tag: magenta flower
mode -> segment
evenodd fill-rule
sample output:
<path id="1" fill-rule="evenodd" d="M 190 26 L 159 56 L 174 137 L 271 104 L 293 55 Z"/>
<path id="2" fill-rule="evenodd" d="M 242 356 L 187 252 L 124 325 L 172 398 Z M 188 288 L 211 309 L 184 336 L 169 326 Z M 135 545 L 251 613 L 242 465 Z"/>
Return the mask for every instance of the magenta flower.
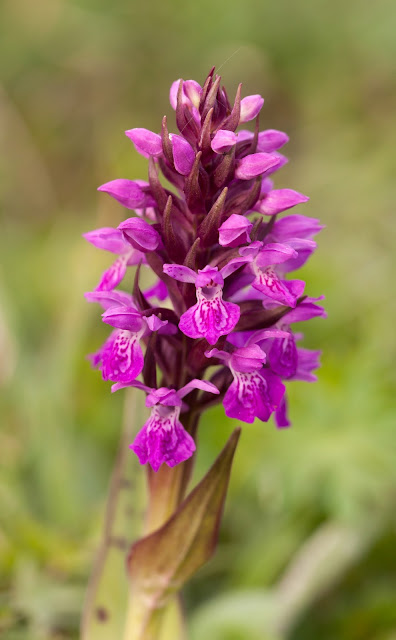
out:
<path id="1" fill-rule="evenodd" d="M 263 366 L 266 361 L 266 354 L 256 343 L 245 347 L 237 348 L 232 354 L 216 349 L 206 352 L 206 357 L 216 357 L 225 363 L 229 368 L 233 376 L 233 381 L 227 390 L 223 402 L 227 417 L 235 418 L 251 424 L 257 418 L 266 422 L 274 411 L 278 408 L 285 392 L 285 388 L 280 378 L 269 369 Z"/>
<path id="2" fill-rule="evenodd" d="M 132 297 L 122 292 L 96 291 L 85 295 L 89 301 L 98 302 L 105 310 L 102 316 L 103 321 L 116 329 L 97 352 L 90 356 L 92 364 L 100 369 L 104 380 L 129 384 L 141 373 L 144 365 L 144 358 L 140 340 L 153 331 L 163 330 L 167 333 L 173 333 L 172 328 L 165 326 L 169 323 L 162 320 L 155 315 L 146 316 L 136 308 Z"/>
<path id="3" fill-rule="evenodd" d="M 218 389 L 210 382 L 194 379 L 177 391 L 173 389 L 162 387 L 158 389 L 152 389 L 141 383 L 135 382 L 130 385 L 143 390 L 147 393 L 146 406 L 151 408 L 151 415 L 140 431 L 139 431 L 130 447 L 137 455 L 141 464 L 149 463 L 154 471 L 157 471 L 164 462 L 171 468 L 192 456 L 196 448 L 194 440 L 184 428 L 179 419 L 180 412 L 183 405 L 182 399 L 196 388 L 213 394 L 219 394 Z M 122 387 L 119 385 L 113 385 L 113 392 Z"/>
<path id="4" fill-rule="evenodd" d="M 102 228 L 84 235 L 89 242 L 118 256 L 112 266 L 104 273 L 96 290 L 85 295 L 87 299 L 104 307 L 103 321 L 114 329 L 102 347 L 91 358 L 92 364 L 100 369 L 104 379 L 113 381 L 113 390 L 132 385 L 146 392 L 151 415 L 131 446 L 142 464 L 149 463 L 155 471 L 164 463 L 172 467 L 190 457 L 196 447 L 192 435 L 205 408 L 222 401 L 227 415 L 251 424 L 257 417 L 266 423 L 272 414 L 278 427 L 290 425 L 284 384 L 294 380 L 315 381 L 315 370 L 319 364 L 319 351 L 301 348 L 301 334 L 293 332 L 293 324 L 326 314 L 317 301 L 304 295 L 305 281 L 289 277 L 303 265 L 316 249 L 315 236 L 322 228 L 318 220 L 298 214 L 280 216 L 284 212 L 307 201 L 308 197 L 292 189 L 274 187 L 275 174 L 288 160 L 278 150 L 289 141 L 286 133 L 268 128 L 259 131 L 258 119 L 265 100 L 258 94 L 242 97 L 240 85 L 232 101 L 212 69 L 202 85 L 193 80 L 176 80 L 170 88 L 170 101 L 176 117 L 177 133 L 169 131 L 166 116 L 157 132 L 135 127 L 126 132 L 138 152 L 148 159 L 148 181 L 120 179 L 107 182 L 99 188 L 131 211 L 116 229 Z M 142 269 L 136 269 L 130 294 L 117 289 L 129 266 L 142 265 L 154 277 L 142 286 Z M 205 380 L 209 366 L 216 386 Z M 192 390 L 190 406 L 184 405 L 183 397 Z M 243 129 L 244 123 L 253 121 L 251 130 Z M 209 345 L 218 347 L 206 353 Z"/>
<path id="5" fill-rule="evenodd" d="M 119 256 L 115 262 L 103 273 L 100 281 L 95 290 L 111 290 L 118 286 L 124 277 L 128 266 L 136 265 L 141 262 L 145 262 L 144 254 L 131 246 L 125 239 L 122 233 L 117 229 L 106 227 L 83 234 L 83 237 L 96 247 L 102 249 L 115 253 Z"/>
<path id="6" fill-rule="evenodd" d="M 226 335 L 231 332 L 239 320 L 240 314 L 240 307 L 233 303 L 223 301 L 222 288 L 224 284 L 224 276 L 230 267 L 226 267 L 220 271 L 215 267 L 207 266 L 197 273 L 186 267 L 180 265 L 164 264 L 164 273 L 177 280 L 195 284 L 196 288 L 197 303 L 183 314 L 180 319 L 179 327 L 184 334 L 192 338 L 205 338 L 210 344 L 214 345 L 222 335 Z"/>
<path id="7" fill-rule="evenodd" d="M 255 276 L 251 286 L 261 292 L 268 299 L 277 303 L 295 308 L 298 298 L 303 294 L 305 283 L 299 280 L 286 280 L 282 277 L 287 270 L 284 265 L 288 265 L 298 258 L 298 253 L 290 244 L 272 243 L 266 244 L 256 241 L 241 251 L 242 255 L 253 257 L 251 268 Z"/>

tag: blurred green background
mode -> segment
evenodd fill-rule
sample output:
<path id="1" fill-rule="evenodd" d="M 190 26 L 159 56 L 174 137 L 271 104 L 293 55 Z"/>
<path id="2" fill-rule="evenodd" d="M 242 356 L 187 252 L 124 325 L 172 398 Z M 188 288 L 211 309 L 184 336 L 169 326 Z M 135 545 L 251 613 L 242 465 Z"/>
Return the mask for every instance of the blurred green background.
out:
<path id="1" fill-rule="evenodd" d="M 203 81 L 210 67 L 216 64 L 231 95 L 242 80 L 245 94 L 260 93 L 266 98 L 261 126 L 288 131 L 291 139 L 286 152 L 290 160 L 275 182 L 309 194 L 312 201 L 299 210 L 326 223 L 317 252 L 303 273 L 310 296 L 325 293 L 328 320 L 312 320 L 306 328 L 306 346 L 324 349 L 318 384 L 290 383 L 292 429 L 278 432 L 272 424 L 245 425 L 235 463 L 218 553 L 185 591 L 192 640 L 205 637 L 215 640 L 396 640 L 395 466 L 395 292 L 396 4 L 390 0 L 315 0 L 162 2 L 158 0 L 3 0 L 0 6 L 0 199 L 2 214 L 0 241 L 0 368 L 2 428 L 0 432 L 0 635 L 7 640 L 75 639 L 86 584 L 100 535 L 108 483 L 120 436 L 124 395 L 110 396 L 108 386 L 83 358 L 103 341 L 107 333 L 94 306 L 85 303 L 82 292 L 92 289 L 110 259 L 83 242 L 81 233 L 101 225 L 117 226 L 125 211 L 95 190 L 98 185 L 117 177 L 146 179 L 146 164 L 122 132 L 135 126 L 158 130 L 163 114 L 173 115 L 167 99 L 170 83 L 178 77 Z M 201 429 L 197 476 L 202 475 L 218 452 L 233 426 L 219 409 L 207 414 Z"/>

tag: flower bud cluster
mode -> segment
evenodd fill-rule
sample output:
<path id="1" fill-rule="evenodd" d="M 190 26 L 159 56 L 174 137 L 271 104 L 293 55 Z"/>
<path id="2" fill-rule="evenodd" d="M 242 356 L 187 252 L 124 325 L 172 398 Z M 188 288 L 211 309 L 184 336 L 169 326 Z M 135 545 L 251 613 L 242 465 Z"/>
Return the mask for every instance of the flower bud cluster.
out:
<path id="1" fill-rule="evenodd" d="M 309 199 L 292 189 L 274 189 L 270 176 L 288 161 L 278 150 L 289 140 L 285 132 L 259 129 L 259 113 L 265 101 L 258 94 L 241 98 L 241 85 L 232 104 L 212 69 L 202 87 L 194 80 L 177 80 L 170 89 L 170 103 L 175 110 L 178 134 L 169 133 L 165 116 L 159 134 L 137 127 L 126 132 L 138 152 L 148 159 L 148 181 L 116 179 L 98 188 L 135 213 L 116 228 L 103 228 L 84 234 L 88 242 L 117 256 L 114 263 L 106 270 L 95 290 L 85 296 L 103 307 L 102 320 L 114 329 L 98 352 L 90 356 L 93 365 L 101 370 L 103 378 L 113 382 L 112 391 L 129 386 L 144 390 L 151 415 L 131 446 L 142 464 L 149 463 L 155 471 L 164 463 L 173 466 L 189 458 L 195 450 L 193 421 L 180 419 L 180 413 L 197 417 L 208 407 L 222 401 L 227 416 L 251 423 L 257 418 L 266 422 L 273 413 L 277 427 L 289 426 L 284 381 L 289 380 L 314 381 L 320 353 L 296 346 L 302 335 L 293 331 L 294 324 L 326 313 L 317 300 L 304 295 L 305 282 L 288 276 L 304 264 L 317 247 L 313 238 L 322 228 L 318 221 L 295 213 L 279 219 L 278 215 Z M 132 294 L 117 289 L 129 266 L 137 266 Z M 157 278 L 153 286 L 143 292 L 140 287 L 141 269 L 150 269 Z M 254 131 L 237 128 L 255 119 Z M 163 186 L 158 173 L 162 172 L 170 188 Z M 182 399 L 190 393 L 187 405 Z"/>

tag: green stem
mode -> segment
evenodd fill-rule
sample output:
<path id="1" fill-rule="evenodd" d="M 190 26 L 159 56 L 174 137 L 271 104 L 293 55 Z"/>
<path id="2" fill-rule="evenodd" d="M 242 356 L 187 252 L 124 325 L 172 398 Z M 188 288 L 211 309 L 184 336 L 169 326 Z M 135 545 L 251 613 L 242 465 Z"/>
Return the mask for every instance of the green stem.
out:
<path id="1" fill-rule="evenodd" d="M 177 595 L 173 600 L 164 604 L 154 600 L 150 593 L 150 585 L 147 585 L 147 591 L 135 589 L 131 583 L 124 636 L 123 640 L 183 640 L 185 636 L 180 601 Z M 147 510 L 144 531 L 144 535 L 148 535 L 162 526 L 174 513 L 184 497 L 193 466 L 193 457 L 171 469 L 163 464 L 157 473 L 148 468 L 149 505 Z M 197 420 L 187 413 L 183 420 L 185 428 L 192 432 L 196 432 Z"/>

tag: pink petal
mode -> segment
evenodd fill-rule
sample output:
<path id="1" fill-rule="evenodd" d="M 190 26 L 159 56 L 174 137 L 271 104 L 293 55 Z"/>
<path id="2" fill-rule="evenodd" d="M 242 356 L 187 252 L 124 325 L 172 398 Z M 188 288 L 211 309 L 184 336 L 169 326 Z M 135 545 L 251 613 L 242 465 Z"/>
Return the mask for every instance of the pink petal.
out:
<path id="1" fill-rule="evenodd" d="M 196 272 L 189 268 L 181 265 L 173 264 L 163 264 L 163 272 L 168 275 L 172 278 L 179 281 L 191 283 L 195 283 L 197 276 Z"/>
<path id="2" fill-rule="evenodd" d="M 176 170 L 182 175 L 186 176 L 190 174 L 195 158 L 195 154 L 190 144 L 181 136 L 172 133 L 170 136 L 173 154 L 173 158 Z"/>
<path id="3" fill-rule="evenodd" d="M 211 143 L 211 147 L 214 152 L 219 154 L 227 152 L 235 145 L 238 139 L 236 134 L 234 132 L 226 130 L 219 130 L 215 135 Z"/>
<path id="4" fill-rule="evenodd" d="M 143 322 L 141 314 L 136 308 L 129 306 L 112 306 L 102 314 L 102 320 L 113 327 L 132 332 L 138 332 L 142 330 L 143 326 Z"/>
<path id="5" fill-rule="evenodd" d="M 117 179 L 104 184 L 97 189 L 108 194 L 128 209 L 133 209 L 141 207 L 144 208 L 148 199 L 146 195 L 137 183 L 137 182 L 124 179 Z"/>
<path id="6" fill-rule="evenodd" d="M 123 233 L 125 239 L 135 248 L 143 252 L 150 251 L 154 251 L 158 246 L 160 242 L 160 237 L 157 231 L 148 223 L 144 220 L 136 217 L 137 218 L 130 218 L 122 222 L 118 227 Z"/>
<path id="7" fill-rule="evenodd" d="M 241 100 L 241 113 L 239 123 L 241 124 L 253 120 L 257 116 L 261 109 L 264 103 L 264 99 L 260 95 L 256 94 L 256 95 L 247 96 Z"/>
<path id="8" fill-rule="evenodd" d="M 135 128 L 124 132 L 132 141 L 137 151 L 142 155 L 147 158 L 151 156 L 158 157 L 162 155 L 162 143 L 161 136 L 144 128 Z"/>
<path id="9" fill-rule="evenodd" d="M 199 389 L 211 393 L 216 394 L 220 393 L 216 386 L 208 381 L 195 379 L 188 383 L 178 391 L 178 395 L 182 398 L 189 393 L 194 389 Z"/>
<path id="10" fill-rule="evenodd" d="M 279 164 L 279 158 L 273 155 L 265 153 L 255 153 L 247 156 L 238 161 L 237 167 L 235 171 L 235 177 L 244 180 L 250 180 L 268 171 Z"/>
<path id="11" fill-rule="evenodd" d="M 285 388 L 280 379 L 267 369 L 262 369 L 258 372 L 252 373 L 243 373 L 235 372 L 233 382 L 227 391 L 223 402 L 226 415 L 229 417 L 238 419 L 248 423 L 253 423 L 256 417 L 263 421 L 267 421 L 273 412 L 279 405 L 285 392 Z"/>
<path id="12" fill-rule="evenodd" d="M 271 190 L 258 204 L 255 210 L 266 215 L 274 215 L 284 211 L 297 205 L 308 201 L 309 197 L 291 189 Z"/>
<path id="13" fill-rule="evenodd" d="M 127 266 L 127 256 L 120 256 L 103 274 L 99 283 L 96 288 L 97 291 L 110 291 L 114 289 L 123 279 L 125 275 Z"/>
<path id="14" fill-rule="evenodd" d="M 256 344 L 250 346 L 237 349 L 232 355 L 230 361 L 230 365 L 233 370 L 246 373 L 257 371 L 261 369 L 266 360 L 266 353 Z"/>
<path id="15" fill-rule="evenodd" d="M 97 291 L 89 292 L 84 294 L 85 298 L 90 302 L 95 302 L 100 304 L 105 310 L 113 306 L 119 306 L 124 305 L 129 306 L 133 306 L 133 299 L 131 295 L 125 292 L 112 290 L 110 291 Z"/>
<path id="16" fill-rule="evenodd" d="M 266 270 L 260 273 L 252 283 L 253 287 L 263 293 L 269 298 L 277 302 L 294 308 L 296 305 L 297 296 L 291 292 L 286 281 L 282 281 L 271 268 L 267 268 Z"/>
<path id="17" fill-rule="evenodd" d="M 124 384 L 129 384 L 142 372 L 144 363 L 143 353 L 137 335 L 128 331 L 119 330 L 114 332 L 112 340 L 107 345 L 102 354 L 102 375 L 104 380 L 110 380 L 114 382 L 120 382 Z"/>
<path id="18" fill-rule="evenodd" d="M 82 234 L 85 239 L 93 245 L 98 248 L 106 250 L 116 254 L 121 254 L 129 249 L 127 244 L 126 244 L 121 232 L 117 229 L 108 227 L 104 227 Z"/>
<path id="19" fill-rule="evenodd" d="M 170 467 L 173 467 L 187 459 L 194 453 L 196 447 L 193 439 L 186 431 L 183 426 L 177 418 L 179 410 L 172 411 L 167 415 L 163 416 L 155 406 L 149 419 L 138 433 L 133 443 L 130 447 L 137 455 L 141 464 L 149 463 L 156 472 L 164 462 Z"/>
<path id="20" fill-rule="evenodd" d="M 289 138 L 285 132 L 270 129 L 260 132 L 258 136 L 258 141 L 257 150 L 261 152 L 271 152 L 276 150 L 288 142 Z"/>
<path id="21" fill-rule="evenodd" d="M 220 290 L 212 299 L 207 299 L 198 288 L 197 294 L 198 301 L 196 305 L 187 310 L 180 318 L 179 327 L 181 331 L 191 338 L 205 338 L 210 344 L 214 345 L 218 340 L 221 335 L 226 335 L 231 332 L 239 320 L 240 314 L 240 310 L 239 306 L 233 303 L 223 302 Z"/>
<path id="22" fill-rule="evenodd" d="M 223 246 L 235 247 L 251 241 L 249 233 L 253 226 L 253 224 L 245 217 L 241 215 L 233 214 L 219 227 L 219 244 Z"/>

